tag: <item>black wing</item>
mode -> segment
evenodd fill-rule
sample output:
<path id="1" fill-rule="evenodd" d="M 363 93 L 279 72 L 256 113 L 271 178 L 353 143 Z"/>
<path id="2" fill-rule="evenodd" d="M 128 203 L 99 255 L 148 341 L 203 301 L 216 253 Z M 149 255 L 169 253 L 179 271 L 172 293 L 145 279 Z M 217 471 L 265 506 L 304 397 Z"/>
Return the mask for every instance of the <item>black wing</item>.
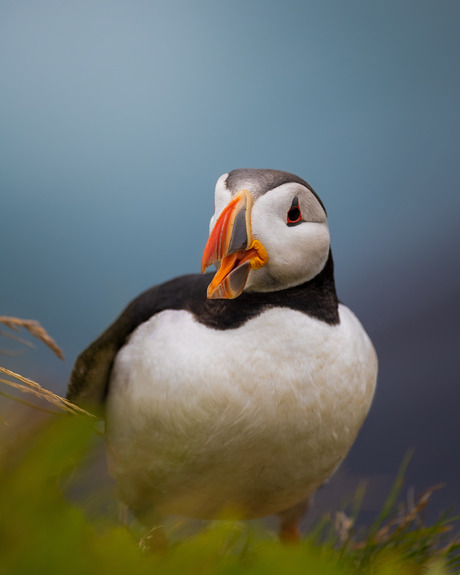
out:
<path id="1" fill-rule="evenodd" d="M 107 394 L 110 375 L 115 356 L 124 344 L 131 333 L 141 324 L 157 313 L 167 309 L 192 309 L 206 304 L 206 289 L 210 279 L 209 275 L 194 274 L 180 277 L 160 285 L 151 288 L 140 295 L 130 303 L 114 323 L 77 358 L 72 372 L 67 394 L 69 400 L 99 414 L 103 413 L 103 405 Z"/>

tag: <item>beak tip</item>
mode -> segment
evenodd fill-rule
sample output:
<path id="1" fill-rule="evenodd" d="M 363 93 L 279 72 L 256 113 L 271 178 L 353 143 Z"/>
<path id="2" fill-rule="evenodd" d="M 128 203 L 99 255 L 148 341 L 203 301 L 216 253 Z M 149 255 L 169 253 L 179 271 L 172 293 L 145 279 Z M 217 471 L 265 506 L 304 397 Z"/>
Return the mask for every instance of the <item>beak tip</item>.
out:
<path id="1" fill-rule="evenodd" d="M 209 255 L 205 254 L 204 254 L 202 259 L 201 266 L 201 273 L 203 273 L 203 275 L 211 264 L 212 266 L 213 261 L 210 260 L 213 259 L 207 256 Z"/>

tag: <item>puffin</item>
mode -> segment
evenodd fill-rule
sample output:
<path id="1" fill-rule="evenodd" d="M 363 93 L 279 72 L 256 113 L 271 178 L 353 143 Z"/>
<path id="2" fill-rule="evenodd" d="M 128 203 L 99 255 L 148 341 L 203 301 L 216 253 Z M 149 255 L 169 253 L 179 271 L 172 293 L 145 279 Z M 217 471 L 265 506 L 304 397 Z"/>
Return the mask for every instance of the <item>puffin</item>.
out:
<path id="1" fill-rule="evenodd" d="M 300 522 L 315 491 L 330 478 L 348 453 L 370 409 L 377 380 L 377 356 L 368 334 L 352 311 L 337 299 L 326 210 L 319 196 L 305 180 L 291 173 L 269 169 L 236 169 L 219 177 L 215 189 L 215 210 L 210 222 L 210 233 L 202 256 L 201 273 L 185 275 L 150 288 L 132 301 L 108 329 L 79 356 L 71 374 L 67 399 L 104 417 L 108 464 L 120 498 L 147 529 L 159 527 L 169 515 L 211 520 L 233 517 L 243 520 L 278 515 L 281 541 L 299 541 Z M 204 273 L 211 264 L 216 273 Z"/>

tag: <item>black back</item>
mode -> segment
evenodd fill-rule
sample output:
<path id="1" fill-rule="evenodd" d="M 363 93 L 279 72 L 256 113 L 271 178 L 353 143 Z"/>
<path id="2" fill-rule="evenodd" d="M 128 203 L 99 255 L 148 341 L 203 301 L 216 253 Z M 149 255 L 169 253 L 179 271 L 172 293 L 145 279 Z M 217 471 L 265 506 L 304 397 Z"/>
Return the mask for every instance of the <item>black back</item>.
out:
<path id="1" fill-rule="evenodd" d="M 283 307 L 300 311 L 331 325 L 339 323 L 337 294 L 335 288 L 332 256 L 330 252 L 325 268 L 316 277 L 302 285 L 279 291 L 262 293 L 242 293 L 238 298 L 231 300 L 211 300 L 206 297 L 207 287 L 212 278 L 212 274 L 198 274 L 182 276 L 151 288 L 144 292 L 131 302 L 115 322 L 78 357 L 73 370 L 67 396 L 69 400 L 86 407 L 95 412 L 101 413 L 108 390 L 110 374 L 115 356 L 137 326 L 163 310 L 186 310 L 193 314 L 196 320 L 212 329 L 221 330 L 236 329 L 269 307 Z"/>

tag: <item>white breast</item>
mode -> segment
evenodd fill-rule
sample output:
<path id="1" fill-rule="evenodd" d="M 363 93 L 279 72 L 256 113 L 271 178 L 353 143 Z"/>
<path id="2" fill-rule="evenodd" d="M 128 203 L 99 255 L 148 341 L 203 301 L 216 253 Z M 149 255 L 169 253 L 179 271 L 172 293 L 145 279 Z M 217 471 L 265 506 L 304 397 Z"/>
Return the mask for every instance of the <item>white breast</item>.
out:
<path id="1" fill-rule="evenodd" d="M 340 306 L 340 324 L 332 326 L 293 310 L 277 308 L 270 309 L 236 329 L 222 331 L 211 329 L 199 323 L 186 311 L 163 311 L 138 327 L 118 355 L 113 369 L 107 408 L 109 458 L 123 497 L 134 508 L 151 504 L 162 512 L 199 517 L 216 517 L 224 508 L 233 509 L 247 517 L 263 516 L 284 510 L 311 494 L 334 470 L 349 450 L 370 406 L 376 381 L 377 359 L 371 343 L 358 320 L 348 308 Z"/>

